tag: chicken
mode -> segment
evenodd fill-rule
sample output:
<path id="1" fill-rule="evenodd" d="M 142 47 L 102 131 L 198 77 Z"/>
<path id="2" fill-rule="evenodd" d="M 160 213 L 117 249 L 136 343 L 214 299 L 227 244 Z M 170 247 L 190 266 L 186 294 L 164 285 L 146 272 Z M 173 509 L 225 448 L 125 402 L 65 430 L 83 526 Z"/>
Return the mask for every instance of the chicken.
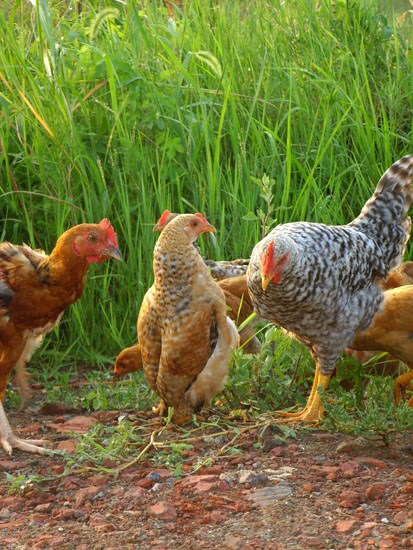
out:
<path id="1" fill-rule="evenodd" d="M 227 315 L 239 326 L 255 312 L 248 292 L 246 275 L 221 279 L 217 283 L 224 292 L 227 309 Z M 239 331 L 240 339 L 240 345 L 246 353 L 258 353 L 261 349 L 261 344 L 259 340 L 255 335 L 254 324 L 254 319 Z"/>
<path id="2" fill-rule="evenodd" d="M 143 369 L 142 357 L 139 343 L 138 343 L 130 347 L 126 348 L 120 352 L 115 361 L 114 370 L 114 375 L 118 377 L 122 376 L 128 373 L 139 371 Z"/>
<path id="3" fill-rule="evenodd" d="M 225 261 L 203 260 L 209 268 L 212 277 L 218 281 L 229 278 L 245 275 L 248 267 L 249 261 L 248 259 L 235 259 L 237 260 Z M 161 232 L 171 220 L 175 218 L 179 214 L 172 213 L 168 210 L 165 210 L 155 226 L 152 230 Z M 194 245 L 200 253 L 200 249 L 195 241 Z"/>
<path id="4" fill-rule="evenodd" d="M 391 271 L 386 279 L 382 284 L 383 288 L 386 290 L 397 287 L 407 285 L 413 284 L 413 261 L 408 261 L 402 263 L 400 267 Z"/>
<path id="5" fill-rule="evenodd" d="M 371 324 L 366 330 L 357 332 L 351 344 L 351 348 L 362 351 L 380 350 L 389 352 L 393 356 L 406 363 L 411 371 L 401 375 L 396 379 L 394 393 L 396 403 L 399 404 L 400 398 L 409 386 L 413 378 L 413 318 L 412 314 L 413 308 L 413 285 L 407 285 L 385 291 L 382 308 L 376 313 Z M 413 395 L 408 402 L 409 406 L 413 407 Z"/>
<path id="6" fill-rule="evenodd" d="M 394 374 L 399 370 L 400 364 L 398 359 L 394 356 L 379 349 L 366 351 L 360 350 L 347 349 L 346 352 L 357 359 L 361 363 L 365 363 L 369 372 L 379 372 L 386 377 Z M 413 261 L 402 262 L 400 267 L 391 271 L 385 281 L 379 282 L 383 289 L 387 290 L 401 286 L 409 285 L 413 284 Z M 380 357 L 378 361 L 371 362 L 372 359 L 380 354 Z M 397 402 L 400 402 L 400 391 L 397 389 Z M 376 318 L 374 318 L 371 328 L 375 331 L 375 322 Z M 380 338 L 376 340 L 380 343 Z"/>
<path id="7" fill-rule="evenodd" d="M 213 281 L 206 266 L 193 244 L 200 234 L 216 230 L 201 214 L 183 214 L 173 219 L 161 233 L 154 250 L 154 284 L 145 295 L 138 315 L 138 334 L 145 376 L 151 389 L 161 397 L 161 404 L 154 412 L 163 414 L 167 407 L 173 407 L 173 421 L 180 424 L 191 418 L 193 413 L 209 403 L 212 397 L 222 389 L 224 383 L 231 351 L 238 345 L 238 332 L 232 321 L 227 317 L 224 293 L 217 283 Z"/>
<path id="8" fill-rule="evenodd" d="M 218 281 L 218 285 L 223 289 L 227 308 L 227 314 L 237 325 L 243 323 L 249 316 L 253 314 L 253 309 L 246 285 L 246 275 Z M 133 346 L 126 348 L 120 352 L 115 361 L 114 370 L 114 376 L 120 376 L 132 372 L 142 370 L 143 366 L 139 342 Z M 261 346 L 259 339 L 255 335 L 253 327 L 253 321 L 244 327 L 240 332 L 240 346 L 248 353 L 259 353 Z"/>
<path id="9" fill-rule="evenodd" d="M 23 385 L 25 381 L 25 366 L 41 343 L 43 338 L 59 321 L 65 309 L 81 297 L 90 263 L 102 262 L 110 257 L 121 259 L 116 235 L 109 221 L 105 219 L 98 224 L 80 224 L 66 231 L 57 241 L 55 248 L 49 256 L 26 246 L 16 246 L 7 242 L 0 244 L 0 443 L 7 453 L 11 454 L 14 447 L 24 451 L 43 454 L 49 451 L 43 448 L 44 441 L 28 441 L 20 439 L 13 434 L 1 403 L 4 399 L 8 376 L 15 367 Z"/>
<path id="10" fill-rule="evenodd" d="M 254 247 L 247 273 L 248 287 L 255 310 L 261 317 L 276 323 L 309 348 L 315 360 L 316 370 L 312 389 L 305 408 L 297 413 L 280 413 L 294 421 L 316 422 L 324 415 L 318 387 L 326 388 L 341 352 L 350 345 L 356 332 L 366 330 L 381 307 L 383 300 L 383 291 L 379 286 L 379 281 L 386 278 L 390 270 L 399 267 L 411 227 L 407 212 L 413 198 L 411 183 L 413 179 L 413 155 L 404 157 L 392 165 L 381 178 L 372 197 L 367 202 L 358 217 L 346 226 L 330 226 L 318 223 L 294 222 L 278 226 Z"/>

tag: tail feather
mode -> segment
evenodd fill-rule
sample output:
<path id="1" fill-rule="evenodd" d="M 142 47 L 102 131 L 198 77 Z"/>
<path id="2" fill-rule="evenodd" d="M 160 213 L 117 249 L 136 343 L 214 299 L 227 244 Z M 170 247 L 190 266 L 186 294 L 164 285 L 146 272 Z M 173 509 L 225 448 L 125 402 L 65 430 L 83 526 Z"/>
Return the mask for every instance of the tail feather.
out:
<path id="1" fill-rule="evenodd" d="M 364 206 L 359 216 L 348 225 L 356 228 L 375 240 L 383 250 L 383 259 L 388 269 L 398 266 L 402 259 L 405 247 L 411 231 L 411 220 L 407 213 L 413 200 L 413 155 L 408 155 L 398 160 L 383 174 L 378 183 L 374 193 Z"/>

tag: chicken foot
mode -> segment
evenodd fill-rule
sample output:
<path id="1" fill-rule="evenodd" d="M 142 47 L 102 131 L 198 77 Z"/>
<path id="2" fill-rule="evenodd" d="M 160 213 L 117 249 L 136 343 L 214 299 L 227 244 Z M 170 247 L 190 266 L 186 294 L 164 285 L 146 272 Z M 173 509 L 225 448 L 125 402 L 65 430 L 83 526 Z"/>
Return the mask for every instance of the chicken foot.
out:
<path id="1" fill-rule="evenodd" d="M 412 385 L 413 377 L 413 364 L 407 364 L 412 370 L 397 377 L 395 381 L 394 390 L 394 400 L 397 406 L 401 403 L 401 399 L 405 400 L 406 388 Z M 413 396 L 409 399 L 408 404 L 411 407 L 413 407 Z"/>
<path id="2" fill-rule="evenodd" d="M 14 435 L 4 410 L 2 403 L 0 402 L 0 444 L 6 452 L 7 454 L 11 455 L 13 448 L 16 448 L 26 452 L 41 454 L 53 454 L 52 450 L 42 447 L 51 443 L 46 440 L 27 440 L 21 439 Z"/>
<path id="3" fill-rule="evenodd" d="M 321 401 L 321 397 L 318 389 L 321 385 L 323 389 L 327 388 L 331 375 L 322 375 L 317 365 L 316 370 L 310 395 L 304 408 L 300 411 L 296 412 L 276 411 L 276 412 L 285 419 L 277 422 L 309 422 L 316 423 L 323 417 L 324 411 Z"/>

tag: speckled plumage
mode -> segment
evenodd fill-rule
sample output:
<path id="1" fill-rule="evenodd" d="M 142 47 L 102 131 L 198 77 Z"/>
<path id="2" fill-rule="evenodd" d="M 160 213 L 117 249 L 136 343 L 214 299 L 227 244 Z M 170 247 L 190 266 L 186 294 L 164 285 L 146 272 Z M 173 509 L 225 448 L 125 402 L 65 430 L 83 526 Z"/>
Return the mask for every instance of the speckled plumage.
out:
<path id="1" fill-rule="evenodd" d="M 228 366 L 230 351 L 238 344 L 238 334 L 234 325 L 227 317 L 224 293 L 212 279 L 206 266 L 193 244 L 198 233 L 189 236 L 185 229 L 197 216 L 187 214 L 175 217 L 165 228 L 159 238 L 154 251 L 154 284 L 145 295 L 138 318 L 138 331 L 145 375 L 150 386 L 162 399 L 159 411 L 163 412 L 166 405 L 174 408 L 174 420 L 179 423 L 189 418 L 196 409 L 207 403 L 222 388 Z M 216 329 L 219 337 L 212 335 Z"/>
<path id="2" fill-rule="evenodd" d="M 360 215 L 346 226 L 330 226 L 316 223 L 298 222 L 278 226 L 253 249 L 247 274 L 248 286 L 254 306 L 259 315 L 281 326 L 309 347 L 323 376 L 331 374 L 340 354 L 351 342 L 356 331 L 366 329 L 383 303 L 383 293 L 378 284 L 379 280 L 385 278 L 390 270 L 400 264 L 411 225 L 407 212 L 413 197 L 411 185 L 413 178 L 413 156 L 406 156 L 391 166 L 381 178 L 372 197 L 365 205 Z M 277 283 L 270 282 L 266 290 L 262 288 L 262 272 L 263 258 L 271 242 L 274 242 L 274 258 L 279 258 L 288 253 L 288 259 L 281 268 L 281 280 Z"/>
<path id="3" fill-rule="evenodd" d="M 205 259 L 204 261 L 210 271 L 211 275 L 216 281 L 220 281 L 231 278 L 240 277 L 246 274 L 249 263 L 249 259 L 240 259 L 225 261 L 218 261 Z"/>

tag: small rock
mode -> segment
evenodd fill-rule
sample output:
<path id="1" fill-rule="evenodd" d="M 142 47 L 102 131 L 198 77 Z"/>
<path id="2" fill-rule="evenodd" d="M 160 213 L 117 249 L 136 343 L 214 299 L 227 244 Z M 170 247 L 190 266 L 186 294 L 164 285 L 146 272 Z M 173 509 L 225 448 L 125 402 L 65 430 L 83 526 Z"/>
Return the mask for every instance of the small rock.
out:
<path id="1" fill-rule="evenodd" d="M 152 487 L 153 483 L 152 479 L 148 478 L 143 478 L 137 481 L 137 486 L 142 488 L 144 489 L 148 489 Z"/>
<path id="2" fill-rule="evenodd" d="M 354 528 L 357 522 L 356 520 L 342 520 L 344 521 L 340 521 L 335 525 L 335 529 L 337 532 L 344 533 L 348 533 L 354 530 Z"/>
<path id="3" fill-rule="evenodd" d="M 372 467 L 376 468 L 385 469 L 387 468 L 387 463 L 381 460 L 370 457 L 359 457 L 355 459 L 358 464 L 368 467 Z"/>
<path id="4" fill-rule="evenodd" d="M 271 455 L 277 457 L 282 457 L 286 455 L 286 448 L 278 445 L 279 446 L 275 446 L 271 451 Z"/>
<path id="5" fill-rule="evenodd" d="M 3 459 L 1 460 L 0 461 L 0 470 L 4 470 L 8 472 L 19 470 L 25 468 L 29 463 L 28 461 L 24 461 L 12 460 Z"/>
<path id="6" fill-rule="evenodd" d="M 48 502 L 37 505 L 35 508 L 35 511 L 42 513 L 49 513 L 52 511 L 53 507 L 53 503 L 49 502 Z"/>
<path id="7" fill-rule="evenodd" d="M 154 505 L 148 507 L 148 511 L 150 514 L 155 516 L 163 520 L 174 520 L 177 516 L 177 512 L 175 506 L 163 501 L 161 501 Z"/>
<path id="8" fill-rule="evenodd" d="M 78 433 L 86 433 L 90 429 L 96 425 L 98 421 L 92 417 L 80 416 L 76 416 L 69 420 L 68 420 L 62 424 L 51 424 L 51 426 L 57 431 L 61 433 L 67 433 L 71 432 Z"/>
<path id="9" fill-rule="evenodd" d="M 383 517 L 382 519 L 381 517 L 381 522 L 385 524 L 388 524 L 389 522 L 388 518 L 387 517 Z"/>
<path id="10" fill-rule="evenodd" d="M 314 486 L 310 483 L 304 483 L 302 486 L 302 488 L 305 492 L 310 493 L 312 493 L 314 490 Z"/>
<path id="11" fill-rule="evenodd" d="M 53 515 L 54 517 L 59 520 L 68 521 L 76 517 L 77 510 L 73 508 L 65 508 L 67 509 L 60 510 L 56 510 L 56 515 L 54 512 Z"/>
<path id="12" fill-rule="evenodd" d="M 214 465 L 212 466 L 207 466 L 202 468 L 201 470 L 202 474 L 207 475 L 217 475 L 221 473 L 222 473 L 223 467 L 219 465 Z"/>
<path id="13" fill-rule="evenodd" d="M 384 496 L 385 491 L 385 487 L 384 484 L 377 484 L 370 486 L 367 488 L 365 493 L 366 495 L 367 500 L 373 501 L 376 500 L 381 500 Z"/>
<path id="14" fill-rule="evenodd" d="M 130 500 L 141 499 L 148 492 L 143 488 L 139 486 L 138 486 L 133 488 L 132 488 L 125 492 L 123 496 L 123 498 Z"/>
<path id="15" fill-rule="evenodd" d="M 401 493 L 406 494 L 413 494 L 413 482 L 409 482 L 405 484 L 404 484 L 401 489 Z"/>
<path id="16" fill-rule="evenodd" d="M 202 492 L 208 493 L 214 488 L 215 484 L 215 482 L 205 482 L 201 481 L 193 485 L 193 491 L 196 493 L 204 493 Z"/>
<path id="17" fill-rule="evenodd" d="M 264 471 L 265 475 L 267 475 L 270 480 L 276 480 L 285 479 L 291 476 L 296 472 L 296 468 L 288 466 L 282 466 L 275 470 L 271 469 L 265 469 Z"/>
<path id="18" fill-rule="evenodd" d="M 37 513 L 35 513 L 30 515 L 30 524 L 32 525 L 45 524 L 49 519 L 50 521 L 50 516 L 47 514 Z"/>
<path id="19" fill-rule="evenodd" d="M 340 507 L 349 508 L 353 508 L 358 507 L 360 503 L 364 501 L 364 496 L 354 491 L 349 490 L 345 490 L 340 494 L 339 499 L 340 499 L 339 504 Z"/>
<path id="20" fill-rule="evenodd" d="M 184 478 L 183 478 L 177 482 L 177 485 L 182 486 L 184 487 L 189 486 L 196 484 L 200 482 L 209 482 L 211 483 L 219 480 L 219 476 L 217 475 L 190 475 Z"/>
<path id="21" fill-rule="evenodd" d="M 101 488 L 97 486 L 89 486 L 91 487 L 86 487 L 78 490 L 75 502 L 77 506 L 81 506 L 86 503 L 86 502 L 91 501 L 97 497 L 101 491 Z"/>
<path id="22" fill-rule="evenodd" d="M 336 447 L 336 452 L 339 453 L 348 453 L 353 451 L 361 446 L 360 442 L 355 439 L 348 439 L 339 443 Z"/>
<path id="23" fill-rule="evenodd" d="M 294 491 L 292 487 L 286 482 L 280 482 L 277 486 L 267 487 L 261 489 L 257 489 L 252 492 L 248 494 L 246 498 L 255 502 L 259 506 L 265 506 L 273 504 L 275 500 L 281 499 L 291 495 Z"/>
<path id="24" fill-rule="evenodd" d="M 155 482 L 159 482 L 161 480 L 161 476 L 155 471 L 151 471 L 146 477 L 146 478 L 151 480 Z"/>
<path id="25" fill-rule="evenodd" d="M 269 481 L 268 477 L 250 470 L 240 470 L 239 475 L 238 482 L 241 484 L 245 484 L 247 483 L 254 486 L 265 483 Z"/>
<path id="26" fill-rule="evenodd" d="M 28 434 L 28 433 L 32 434 L 37 433 L 42 430 L 42 425 L 38 424 L 31 424 L 24 427 L 20 428 L 20 433 L 24 434 Z"/>
<path id="27" fill-rule="evenodd" d="M 78 441 L 68 440 L 62 440 L 64 441 L 60 441 L 57 445 L 57 449 L 63 451 L 67 452 L 69 454 L 74 454 L 76 450 L 76 447 L 78 443 Z"/>

